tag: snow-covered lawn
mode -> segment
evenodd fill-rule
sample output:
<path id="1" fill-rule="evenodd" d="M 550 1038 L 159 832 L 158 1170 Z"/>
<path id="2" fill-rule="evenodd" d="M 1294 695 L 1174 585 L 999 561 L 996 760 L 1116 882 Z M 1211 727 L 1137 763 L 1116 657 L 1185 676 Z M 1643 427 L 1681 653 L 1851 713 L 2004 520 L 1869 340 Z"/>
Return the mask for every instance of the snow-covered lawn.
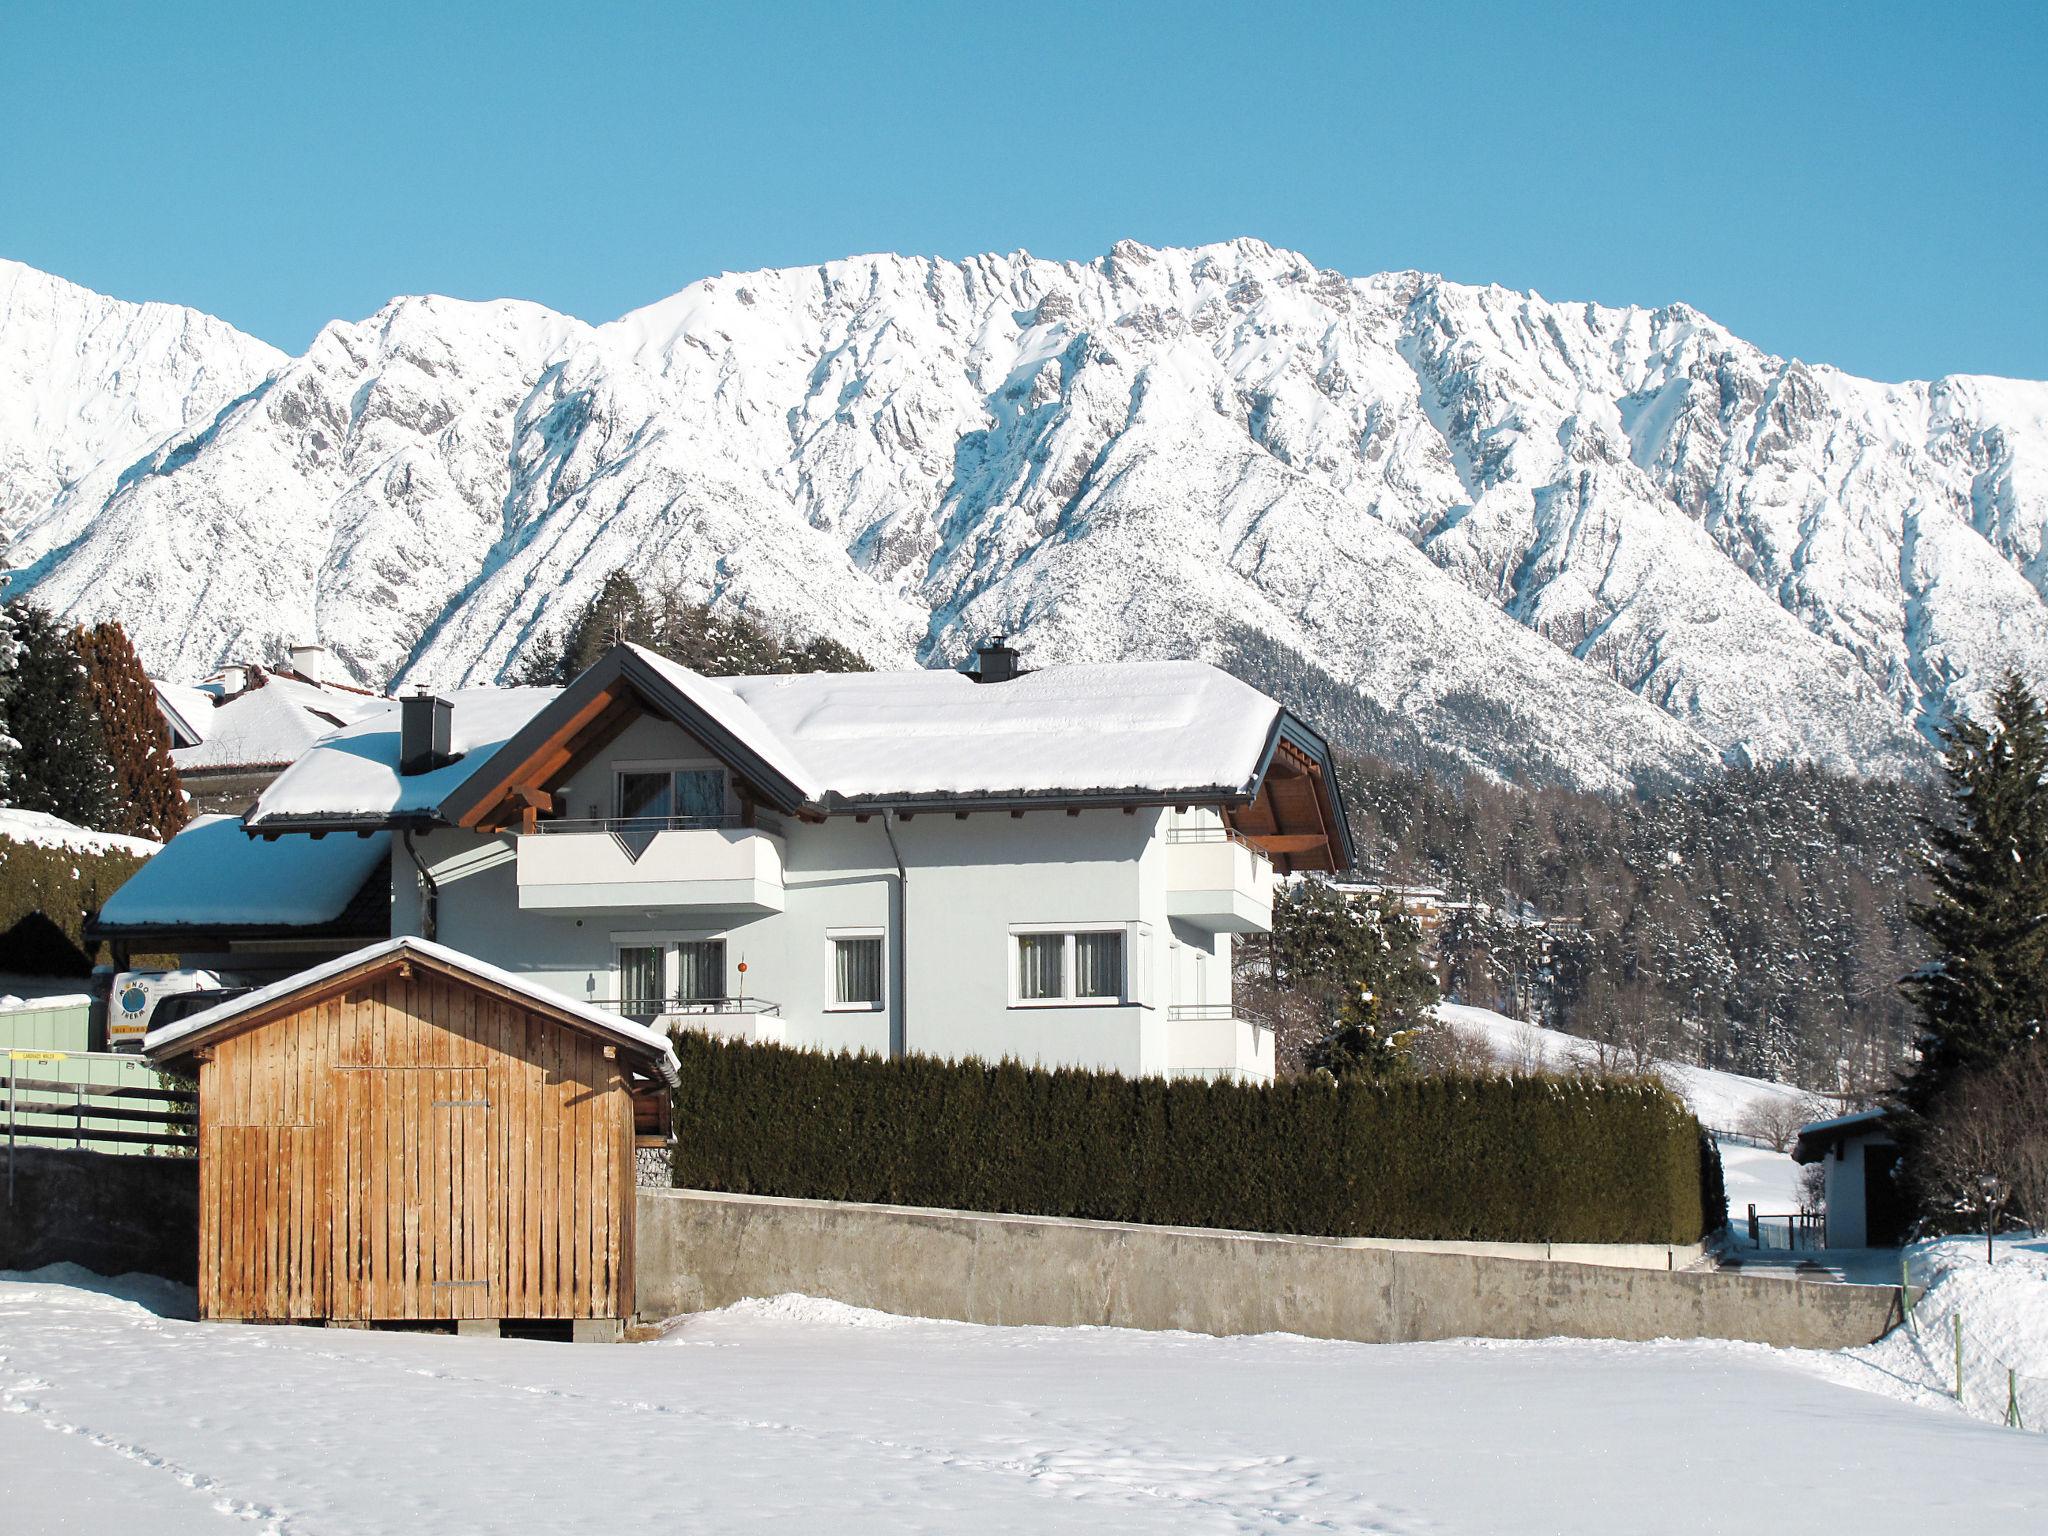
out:
<path id="1" fill-rule="evenodd" d="M 1863 1536 L 1956 1529 L 1977 1536 L 2048 1529 L 2048 1438 L 2003 1431 L 1942 1405 L 1882 1395 L 1910 1391 L 1871 1363 L 1734 1344 L 1452 1343 L 1401 1346 L 912 1322 L 791 1297 L 695 1317 L 659 1345 L 608 1347 L 185 1323 L 82 1284 L 79 1272 L 0 1277 L 0 1531 L 173 1535 L 242 1529 L 344 1533 L 662 1531 L 1318 1531 L 1650 1533 L 1846 1529 Z M 158 1308 L 182 1297 L 151 1286 Z"/>

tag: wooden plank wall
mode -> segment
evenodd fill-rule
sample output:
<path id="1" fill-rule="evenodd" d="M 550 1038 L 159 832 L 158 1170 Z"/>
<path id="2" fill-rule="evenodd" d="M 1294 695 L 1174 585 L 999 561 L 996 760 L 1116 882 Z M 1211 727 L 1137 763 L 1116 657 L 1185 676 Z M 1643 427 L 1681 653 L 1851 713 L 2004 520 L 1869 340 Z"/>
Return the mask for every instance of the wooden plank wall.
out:
<path id="1" fill-rule="evenodd" d="M 620 1317 L 632 1311 L 633 1124 L 630 1091 L 604 1043 L 499 996 L 421 967 L 407 980 L 392 970 L 219 1043 L 201 1069 L 201 1313 L 206 1317 L 357 1320 Z"/>

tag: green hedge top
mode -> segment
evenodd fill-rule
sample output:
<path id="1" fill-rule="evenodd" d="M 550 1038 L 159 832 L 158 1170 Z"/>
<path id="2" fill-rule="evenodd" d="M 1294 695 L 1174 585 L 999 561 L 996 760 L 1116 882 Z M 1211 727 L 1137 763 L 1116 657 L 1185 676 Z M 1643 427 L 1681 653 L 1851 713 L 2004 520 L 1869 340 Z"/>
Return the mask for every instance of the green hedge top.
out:
<path id="1" fill-rule="evenodd" d="M 681 1039 L 674 1173 L 678 1186 L 743 1193 L 1313 1235 L 1509 1241 L 1693 1243 L 1703 1233 L 1701 1138 L 1696 1121 L 1667 1089 L 1649 1080 L 1538 1077 L 1430 1078 L 1384 1084 L 1298 1080 L 1266 1086 L 1127 1078 L 1116 1074 L 911 1056 L 900 1060 L 721 1042 L 690 1034 Z"/>

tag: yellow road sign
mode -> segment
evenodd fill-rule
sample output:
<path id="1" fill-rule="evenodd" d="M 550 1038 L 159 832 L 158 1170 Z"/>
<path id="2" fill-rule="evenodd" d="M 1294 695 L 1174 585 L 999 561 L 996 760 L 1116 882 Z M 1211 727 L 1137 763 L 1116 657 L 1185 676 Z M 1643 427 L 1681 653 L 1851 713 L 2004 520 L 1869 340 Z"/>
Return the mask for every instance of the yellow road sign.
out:
<path id="1" fill-rule="evenodd" d="M 54 1062 L 66 1059 L 70 1053 L 61 1051 L 46 1051 L 11 1049 L 8 1054 L 11 1061 Z"/>

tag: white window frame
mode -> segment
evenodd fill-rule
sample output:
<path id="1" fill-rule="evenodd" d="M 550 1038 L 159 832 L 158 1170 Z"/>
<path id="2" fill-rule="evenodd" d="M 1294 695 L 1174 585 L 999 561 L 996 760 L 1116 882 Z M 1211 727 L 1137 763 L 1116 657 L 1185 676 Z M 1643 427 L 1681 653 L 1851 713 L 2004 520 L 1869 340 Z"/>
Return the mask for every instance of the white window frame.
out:
<path id="1" fill-rule="evenodd" d="M 1055 922 L 1015 923 L 1008 926 L 1004 949 L 1008 1006 L 1021 1009 L 1151 1007 L 1147 990 L 1150 925 L 1133 921 L 1093 922 Z M 1123 934 L 1123 978 L 1117 995 L 1110 997 L 1077 997 L 1076 935 L 1112 933 Z M 1020 937 L 1056 935 L 1062 939 L 1061 996 L 1046 998 L 1027 998 L 1020 995 L 1021 963 Z"/>
<path id="2" fill-rule="evenodd" d="M 614 936 L 612 947 L 610 981 L 614 1009 L 624 1014 L 623 1004 L 626 1000 L 622 952 L 627 949 L 654 949 L 657 953 L 657 1002 L 663 1005 L 655 1010 L 655 1017 L 666 1011 L 673 994 L 674 964 L 674 950 L 672 945 L 658 938 L 646 936 Z"/>
<path id="3" fill-rule="evenodd" d="M 826 982 L 824 1011 L 830 1013 L 884 1013 L 890 1004 L 892 982 L 889 947 L 886 929 L 881 927 L 828 927 L 825 932 Z M 837 980 L 837 945 L 840 940 L 880 939 L 880 998 L 873 1002 L 842 1002 L 836 1000 Z"/>

